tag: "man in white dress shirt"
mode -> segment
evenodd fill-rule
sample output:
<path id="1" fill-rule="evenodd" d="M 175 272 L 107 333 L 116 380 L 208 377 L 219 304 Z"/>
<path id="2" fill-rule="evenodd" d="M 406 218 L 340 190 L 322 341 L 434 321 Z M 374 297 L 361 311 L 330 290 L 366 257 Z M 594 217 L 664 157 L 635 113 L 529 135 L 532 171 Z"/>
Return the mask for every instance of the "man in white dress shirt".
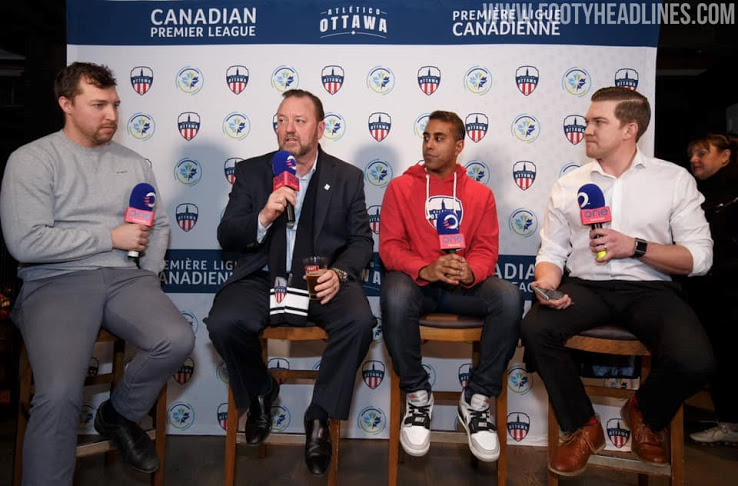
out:
<path id="1" fill-rule="evenodd" d="M 567 174 L 554 184 L 547 207 L 532 287 L 563 291 L 561 298 L 538 298 L 521 325 L 529 371 L 538 371 L 545 385 L 565 438 L 548 466 L 551 471 L 567 477 L 583 473 L 590 455 L 605 448 L 603 429 L 579 378 L 579 368 L 564 344 L 569 337 L 594 327 L 616 323 L 634 333 L 653 352 L 652 371 L 632 400 L 626 402 L 620 414 L 632 432 L 632 450 L 642 461 L 658 465 L 666 464 L 667 426 L 683 401 L 701 387 L 715 366 L 709 341 L 692 309 L 681 299 L 679 286 L 671 281 L 670 275 L 705 275 L 712 263 L 712 238 L 700 204 L 704 201 L 692 176 L 680 166 L 644 155 L 636 145 L 650 122 L 650 105 L 644 96 L 630 89 L 610 87 L 596 91 L 586 117 L 586 155 L 595 160 Z M 583 184 L 596 184 L 602 191 L 613 220 L 598 230 L 581 224 L 578 194 Z"/>

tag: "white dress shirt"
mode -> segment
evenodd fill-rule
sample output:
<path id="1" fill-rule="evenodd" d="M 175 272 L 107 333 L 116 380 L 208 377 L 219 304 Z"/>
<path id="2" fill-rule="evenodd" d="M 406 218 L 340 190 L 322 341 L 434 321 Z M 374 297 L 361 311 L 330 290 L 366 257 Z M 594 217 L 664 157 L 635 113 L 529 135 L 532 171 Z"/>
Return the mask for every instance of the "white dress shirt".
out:
<path id="1" fill-rule="evenodd" d="M 563 270 L 565 265 L 571 276 L 589 280 L 670 281 L 671 277 L 635 258 L 613 259 L 606 263 L 598 263 L 590 249 L 589 226 L 582 225 L 577 198 L 579 188 L 584 184 L 593 183 L 600 187 L 612 214 L 612 222 L 602 225 L 630 236 L 665 245 L 679 245 L 687 248 L 693 257 L 693 267 L 690 275 L 704 275 L 712 266 L 712 241 L 709 227 L 701 207 L 704 197 L 698 192 L 695 180 L 686 170 L 670 162 L 645 156 L 638 150 L 630 167 L 618 178 L 605 173 L 598 162 L 594 161 L 566 174 L 555 183 L 552 189 L 541 232 L 541 245 L 535 263 L 550 262 Z"/>

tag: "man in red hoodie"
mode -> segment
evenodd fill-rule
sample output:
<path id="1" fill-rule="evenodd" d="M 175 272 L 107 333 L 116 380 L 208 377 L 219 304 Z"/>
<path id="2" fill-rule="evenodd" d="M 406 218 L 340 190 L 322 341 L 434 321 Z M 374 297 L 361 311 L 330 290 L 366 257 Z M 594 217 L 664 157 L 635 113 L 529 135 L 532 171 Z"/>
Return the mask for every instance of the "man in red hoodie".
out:
<path id="1" fill-rule="evenodd" d="M 489 398 L 498 396 L 503 385 L 503 376 L 517 344 L 523 307 L 523 294 L 514 285 L 493 276 L 498 256 L 498 226 L 495 199 L 490 189 L 468 177 L 464 167 L 455 163 L 464 146 L 465 128 L 461 119 L 453 112 L 436 111 L 431 114 L 423 136 L 423 165 L 415 165 L 390 183 L 384 196 L 380 229 L 380 253 L 386 272 L 380 296 L 384 338 L 402 389 L 406 392 L 406 411 L 401 426 L 401 444 L 407 453 L 414 456 L 423 456 L 429 449 L 433 396 L 427 374 L 422 365 L 418 317 L 427 312 L 447 312 L 485 317 L 479 364 L 473 368 L 467 387 L 461 393 L 458 409 L 459 420 L 468 433 L 470 450 L 479 459 L 488 463 L 499 458 L 499 442 L 494 422 L 490 415 Z M 459 229 L 465 240 L 465 248 L 445 253 L 439 246 L 437 223 L 439 219 Z"/>

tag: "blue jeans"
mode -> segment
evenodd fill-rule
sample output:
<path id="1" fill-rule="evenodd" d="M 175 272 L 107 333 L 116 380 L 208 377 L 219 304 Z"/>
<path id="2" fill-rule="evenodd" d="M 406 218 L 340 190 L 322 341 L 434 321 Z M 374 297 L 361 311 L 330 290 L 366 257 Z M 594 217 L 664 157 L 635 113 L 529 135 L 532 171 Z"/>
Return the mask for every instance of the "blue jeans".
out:
<path id="1" fill-rule="evenodd" d="M 512 357 L 518 342 L 524 301 L 522 292 L 512 284 L 495 277 L 490 277 L 472 288 L 450 287 L 444 284 L 417 285 L 410 276 L 401 272 L 391 272 L 386 275 L 382 283 L 380 302 L 382 313 L 383 336 L 395 370 L 399 377 L 401 389 L 408 392 L 424 389 L 431 390 L 427 374 L 422 365 L 421 344 L 418 320 L 420 315 L 431 312 L 451 313 L 483 317 L 485 321 L 483 327 L 480 346 L 480 361 L 471 373 L 468 387 L 472 393 L 496 397 L 500 393 L 507 364 Z"/>

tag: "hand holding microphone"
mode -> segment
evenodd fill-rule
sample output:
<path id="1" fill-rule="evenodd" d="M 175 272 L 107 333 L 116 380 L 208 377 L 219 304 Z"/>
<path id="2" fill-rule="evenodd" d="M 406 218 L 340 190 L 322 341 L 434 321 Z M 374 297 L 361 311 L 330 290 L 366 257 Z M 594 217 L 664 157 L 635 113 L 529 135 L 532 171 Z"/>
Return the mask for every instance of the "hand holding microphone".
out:
<path id="1" fill-rule="evenodd" d="M 592 230 L 597 230 L 602 228 L 604 223 L 611 222 L 612 218 L 610 208 L 606 206 L 603 192 L 597 185 L 589 183 L 581 186 L 577 194 L 577 198 L 580 209 L 580 216 L 582 224 L 590 226 Z M 602 233 L 590 233 L 590 234 L 593 241 L 589 242 L 592 247 L 603 245 L 603 249 L 597 251 L 597 259 L 603 259 L 607 254 L 607 249 L 604 243 L 595 241 L 602 236 Z"/>
<path id="2" fill-rule="evenodd" d="M 419 276 L 425 280 L 432 282 L 441 281 L 453 285 L 458 285 L 464 282 L 473 282 L 474 277 L 468 264 L 464 258 L 456 253 L 465 248 L 465 241 L 460 229 L 459 219 L 455 212 L 450 210 L 446 210 L 439 213 L 436 219 L 436 227 L 438 235 L 440 249 L 445 253 L 435 261 L 421 270 Z"/>
<path id="3" fill-rule="evenodd" d="M 137 258 L 139 255 L 139 251 L 144 251 L 148 243 L 148 228 L 153 227 L 155 214 L 154 210 L 156 203 L 156 192 L 153 186 L 147 183 L 139 183 L 134 188 L 131 193 L 129 200 L 129 205 L 125 214 L 124 221 L 131 224 L 124 225 L 115 229 L 118 233 L 114 236 L 114 248 L 116 236 L 120 236 L 122 241 L 121 245 L 128 248 L 133 248 L 128 251 L 129 258 Z"/>
<path id="4" fill-rule="evenodd" d="M 262 211 L 263 219 L 262 224 L 266 225 L 277 219 L 285 210 L 287 213 L 287 228 L 293 228 L 295 224 L 295 211 L 296 197 L 293 191 L 299 191 L 299 180 L 296 174 L 296 162 L 294 157 L 287 151 L 282 150 L 275 153 L 272 161 L 274 177 L 273 182 L 273 191 L 269 198 L 266 205 Z M 291 190 L 281 189 L 287 188 Z"/>

